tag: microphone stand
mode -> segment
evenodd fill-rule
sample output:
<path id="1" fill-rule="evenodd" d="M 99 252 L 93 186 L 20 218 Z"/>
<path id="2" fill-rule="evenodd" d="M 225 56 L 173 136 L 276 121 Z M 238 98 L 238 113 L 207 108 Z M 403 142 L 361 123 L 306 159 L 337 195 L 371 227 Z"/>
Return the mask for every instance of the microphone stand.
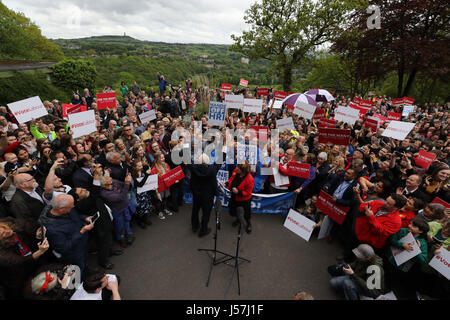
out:
<path id="1" fill-rule="evenodd" d="M 211 252 L 212 254 L 212 258 L 210 268 L 206 285 L 208 288 L 212 272 L 213 267 L 221 263 L 224 263 L 234 258 L 235 257 L 231 255 L 218 250 L 217 251 L 218 230 L 220 230 L 220 204 L 219 206 L 220 200 L 217 200 L 215 206 L 215 210 L 214 208 L 216 218 L 216 222 L 214 238 L 214 249 L 198 249 L 198 251 L 203 251 L 208 253 Z M 217 255 L 218 253 L 222 255 L 223 255 L 223 257 L 219 259 L 217 259 Z"/>

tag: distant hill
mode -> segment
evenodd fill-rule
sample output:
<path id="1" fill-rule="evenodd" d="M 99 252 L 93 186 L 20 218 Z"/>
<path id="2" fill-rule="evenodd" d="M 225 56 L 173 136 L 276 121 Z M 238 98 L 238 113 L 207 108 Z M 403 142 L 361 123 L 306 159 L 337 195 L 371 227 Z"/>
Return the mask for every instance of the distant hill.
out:
<path id="1" fill-rule="evenodd" d="M 201 76 L 216 84 L 223 82 L 238 84 L 241 77 L 249 81 L 249 85 L 272 84 L 272 76 L 268 73 L 271 66 L 269 62 L 264 60 L 255 61 L 250 63 L 240 54 L 228 50 L 229 45 L 201 44 L 187 44 L 141 41 L 128 36 L 99 36 L 94 37 L 75 39 L 55 39 L 51 41 L 59 46 L 67 58 L 84 59 L 92 59 L 95 64 L 99 74 L 97 82 L 98 87 L 108 84 L 118 87 L 120 81 L 126 81 L 128 85 L 131 81 L 136 80 L 140 85 L 153 86 L 157 85 L 156 72 L 160 72 L 165 75 L 170 84 L 182 84 L 188 77 Z"/>

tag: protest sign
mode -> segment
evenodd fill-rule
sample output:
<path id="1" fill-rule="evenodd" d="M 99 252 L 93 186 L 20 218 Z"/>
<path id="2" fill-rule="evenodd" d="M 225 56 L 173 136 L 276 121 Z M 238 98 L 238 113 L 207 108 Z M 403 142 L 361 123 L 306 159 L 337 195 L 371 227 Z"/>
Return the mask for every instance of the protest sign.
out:
<path id="1" fill-rule="evenodd" d="M 433 257 L 430 262 L 429 265 L 432 267 L 449 280 L 450 280 L 450 252 L 444 248 L 442 246 L 440 249 L 441 252 Z"/>
<path id="2" fill-rule="evenodd" d="M 289 178 L 289 176 L 286 176 L 280 173 L 278 167 L 274 167 L 272 168 L 273 172 L 275 186 L 279 187 L 280 186 L 288 185 L 290 181 Z"/>
<path id="3" fill-rule="evenodd" d="M 325 238 L 326 238 L 330 235 L 333 225 L 331 219 L 328 217 L 330 216 L 325 216 L 322 222 L 318 236 L 318 240 Z"/>
<path id="4" fill-rule="evenodd" d="M 151 121 L 156 119 L 156 114 L 155 110 L 151 110 L 147 112 L 145 112 L 139 115 L 139 119 L 140 118 L 142 124 L 145 124 Z"/>
<path id="5" fill-rule="evenodd" d="M 275 109 L 281 109 L 283 104 L 282 105 L 282 101 L 273 99 L 272 108 Z"/>
<path id="6" fill-rule="evenodd" d="M 170 187 L 171 186 L 177 181 L 179 181 L 185 177 L 184 173 L 180 165 L 174 169 L 170 171 L 163 175 L 162 174 L 162 178 L 166 187 Z"/>
<path id="7" fill-rule="evenodd" d="M 370 110 L 364 107 L 354 105 L 350 105 L 350 107 L 354 109 L 359 111 L 359 119 L 362 120 L 367 112 Z"/>
<path id="8" fill-rule="evenodd" d="M 257 96 L 267 96 L 269 92 L 269 89 L 267 88 L 257 88 Z"/>
<path id="9" fill-rule="evenodd" d="M 156 189 L 158 188 L 158 175 L 157 174 L 153 175 L 149 175 L 145 183 L 142 187 L 137 187 L 137 194 L 138 194 Z M 138 178 L 136 179 L 139 183 L 140 182 L 143 180 L 143 176 L 142 178 Z"/>
<path id="10" fill-rule="evenodd" d="M 383 123 L 386 122 L 387 118 L 379 114 L 374 114 L 373 117 L 369 117 L 369 119 L 375 118 L 379 120 L 379 125 L 385 124 Z"/>
<path id="11" fill-rule="evenodd" d="M 276 120 L 277 126 L 280 132 L 287 130 L 294 130 L 295 128 L 294 126 L 292 117 L 290 117 L 288 118 Z"/>
<path id="12" fill-rule="evenodd" d="M 223 83 L 222 82 L 221 87 L 220 89 L 224 91 L 231 91 L 232 87 L 232 85 L 227 83 Z"/>
<path id="13" fill-rule="evenodd" d="M 392 120 L 382 134 L 382 136 L 389 137 L 391 137 L 398 140 L 404 140 L 414 127 L 415 123 L 396 121 Z"/>
<path id="14" fill-rule="evenodd" d="M 244 112 L 256 113 L 258 114 L 262 112 L 262 110 L 263 100 L 259 99 L 244 99 Z"/>
<path id="15" fill-rule="evenodd" d="M 300 101 L 298 100 L 295 105 L 293 113 L 300 116 L 304 117 L 306 119 L 312 119 L 316 110 L 317 107 Z"/>
<path id="16" fill-rule="evenodd" d="M 236 109 L 241 109 L 243 108 L 244 100 L 244 96 L 242 95 L 227 95 L 229 94 L 225 95 L 225 103 L 227 107 L 227 109 L 231 108 Z"/>
<path id="17" fill-rule="evenodd" d="M 277 99 L 283 100 L 284 99 L 288 96 L 288 93 L 286 92 L 275 90 L 274 93 L 274 98 Z"/>
<path id="18" fill-rule="evenodd" d="M 437 155 L 433 153 L 428 152 L 423 150 L 419 150 L 419 155 L 414 160 L 416 165 L 428 169 L 431 164 L 435 159 Z"/>
<path id="19" fill-rule="evenodd" d="M 81 112 L 87 111 L 87 106 L 81 105 L 71 105 L 71 106 L 67 108 L 67 115 L 70 114 Z"/>
<path id="20" fill-rule="evenodd" d="M 248 86 L 248 81 L 244 79 L 240 79 L 240 84 L 239 85 L 246 87 Z"/>
<path id="21" fill-rule="evenodd" d="M 363 124 L 363 127 L 368 129 L 371 130 L 372 133 L 376 132 L 378 128 L 378 121 L 374 119 L 366 119 Z"/>
<path id="22" fill-rule="evenodd" d="M 316 108 L 315 112 L 312 119 L 314 121 L 322 119 L 326 117 L 326 113 L 324 109 L 318 108 Z"/>
<path id="23" fill-rule="evenodd" d="M 251 126 L 250 129 L 250 139 L 252 139 L 255 137 L 262 142 L 267 142 L 268 140 L 269 128 L 264 126 Z"/>
<path id="24" fill-rule="evenodd" d="M 409 105 L 410 105 L 414 104 L 415 100 L 415 99 L 407 97 L 403 97 L 403 103 Z"/>
<path id="25" fill-rule="evenodd" d="M 319 195 L 318 199 L 316 203 L 316 208 L 328 216 L 333 220 L 342 226 L 342 224 L 350 208 L 349 207 L 341 206 L 331 201 L 332 196 L 323 191 L 321 191 Z"/>
<path id="26" fill-rule="evenodd" d="M 310 164 L 307 164 L 295 162 L 291 161 L 290 163 L 289 161 L 287 167 L 288 171 L 288 175 L 290 176 L 294 176 L 302 178 L 309 179 L 310 177 Z"/>
<path id="27" fill-rule="evenodd" d="M 285 227 L 307 241 L 309 241 L 311 235 L 314 229 L 315 222 L 309 219 L 292 209 L 290 209 L 289 213 L 285 221 L 284 226 Z"/>
<path id="28" fill-rule="evenodd" d="M 217 180 L 221 183 L 226 183 L 228 181 L 229 177 L 229 172 L 226 170 L 220 169 L 217 174 Z"/>
<path id="29" fill-rule="evenodd" d="M 110 93 L 97 93 L 96 97 L 97 103 L 97 108 L 98 110 L 102 110 L 116 107 L 116 95 L 115 91 Z"/>
<path id="30" fill-rule="evenodd" d="M 260 174 L 264 176 L 268 176 L 273 175 L 273 168 L 271 167 L 261 167 L 260 172 Z"/>
<path id="31" fill-rule="evenodd" d="M 393 120 L 400 121 L 402 116 L 402 114 L 393 112 L 388 112 L 388 118 L 386 119 L 391 120 Z"/>
<path id="32" fill-rule="evenodd" d="M 412 105 L 404 105 L 403 107 L 402 116 L 408 117 L 411 112 L 414 112 L 414 106 Z"/>
<path id="33" fill-rule="evenodd" d="M 398 99 L 394 99 L 393 98 L 392 103 L 394 106 L 398 106 L 404 103 L 403 100 L 403 98 L 396 98 Z"/>
<path id="34" fill-rule="evenodd" d="M 37 96 L 8 104 L 7 105 L 19 123 L 24 123 L 29 121 L 35 119 L 48 115 L 48 113 L 41 100 L 38 96 Z"/>
<path id="35" fill-rule="evenodd" d="M 225 122 L 226 110 L 226 104 L 222 103 L 214 102 L 210 102 L 209 110 L 208 125 L 215 126 L 220 126 L 218 127 L 224 126 Z"/>
<path id="36" fill-rule="evenodd" d="M 68 116 L 70 127 L 73 133 L 72 138 L 77 138 L 97 131 L 96 123 L 95 114 L 94 110 L 90 110 L 78 113 L 70 114 Z"/>
<path id="37" fill-rule="evenodd" d="M 335 126 L 337 123 L 337 121 L 331 119 L 327 119 L 323 118 L 324 119 L 320 119 L 319 124 L 319 129 L 322 128 L 335 128 Z"/>
<path id="38" fill-rule="evenodd" d="M 369 109 L 371 108 L 373 103 L 372 102 L 371 100 L 367 100 L 359 99 L 359 103 L 357 104 L 361 107 L 364 107 Z"/>
<path id="39" fill-rule="evenodd" d="M 331 143 L 337 145 L 342 145 L 346 146 L 349 145 L 350 141 L 351 130 L 347 129 L 337 129 L 333 128 L 319 127 L 319 143 Z"/>
<path id="40" fill-rule="evenodd" d="M 343 121 L 344 123 L 353 124 L 359 119 L 359 110 L 354 109 L 354 108 L 340 106 L 336 109 L 334 119 L 337 121 Z"/>
<path id="41" fill-rule="evenodd" d="M 391 246 L 391 249 L 395 262 L 396 260 L 397 266 L 403 265 L 402 264 L 420 254 L 421 252 L 420 248 L 418 247 L 417 243 L 412 234 L 413 233 L 409 233 L 398 241 L 402 243 L 403 244 L 408 243 L 412 245 L 413 249 L 413 251 L 409 251 L 405 249 L 401 249 Z"/>
<path id="42" fill-rule="evenodd" d="M 240 143 L 238 143 L 237 150 L 237 162 L 239 163 L 243 163 L 246 159 L 249 163 L 249 164 L 253 165 L 257 164 L 258 156 L 257 154 L 258 150 L 256 145 L 251 145 Z"/>

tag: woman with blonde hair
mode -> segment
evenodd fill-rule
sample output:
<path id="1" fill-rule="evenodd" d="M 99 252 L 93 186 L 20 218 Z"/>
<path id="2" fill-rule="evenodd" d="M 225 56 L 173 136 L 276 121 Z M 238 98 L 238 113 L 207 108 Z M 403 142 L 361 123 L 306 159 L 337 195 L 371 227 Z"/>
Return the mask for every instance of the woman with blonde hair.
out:
<path id="1" fill-rule="evenodd" d="M 164 212 L 169 216 L 173 215 L 173 212 L 172 212 L 166 208 L 166 202 L 170 195 L 169 189 L 163 181 L 162 176 L 167 173 L 171 170 L 170 166 L 166 163 L 164 154 L 161 152 L 155 153 L 155 159 L 154 164 L 151 170 L 152 175 L 158 174 L 158 192 L 160 193 L 162 202 L 160 211 L 158 214 L 160 219 L 165 219 Z"/>

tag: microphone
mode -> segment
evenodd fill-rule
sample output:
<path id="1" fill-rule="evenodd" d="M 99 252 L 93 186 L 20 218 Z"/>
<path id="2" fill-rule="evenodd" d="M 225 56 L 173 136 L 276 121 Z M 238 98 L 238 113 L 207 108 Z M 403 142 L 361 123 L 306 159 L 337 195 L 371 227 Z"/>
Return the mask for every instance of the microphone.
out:
<path id="1" fill-rule="evenodd" d="M 243 227 L 245 229 L 247 226 L 246 219 L 245 221 L 244 214 L 244 208 L 240 207 L 239 206 L 236 210 L 238 221 L 239 219 L 241 229 L 241 231 Z"/>
<path id="2" fill-rule="evenodd" d="M 216 195 L 216 199 L 214 204 L 216 216 L 217 222 L 217 229 L 220 230 L 221 228 L 221 215 L 222 201 Z"/>

